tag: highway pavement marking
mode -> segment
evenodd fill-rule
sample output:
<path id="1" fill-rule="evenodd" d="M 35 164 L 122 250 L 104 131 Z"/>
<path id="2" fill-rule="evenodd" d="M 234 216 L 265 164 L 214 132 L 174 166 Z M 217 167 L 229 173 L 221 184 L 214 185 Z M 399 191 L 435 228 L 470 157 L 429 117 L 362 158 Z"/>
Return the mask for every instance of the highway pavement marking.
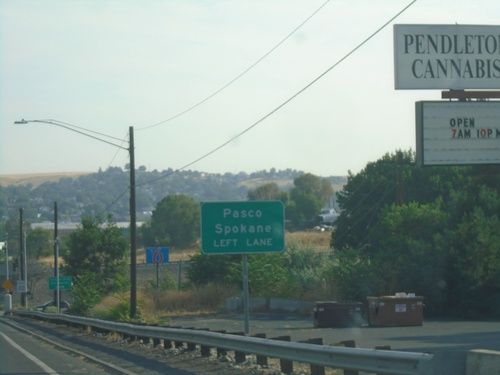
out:
<path id="1" fill-rule="evenodd" d="M 4 334 L 0 332 L 0 335 L 13 347 L 19 351 L 38 366 L 43 369 L 45 373 L 53 375 L 57 375 L 59 374 L 43 362 L 33 355 L 20 346 L 7 336 Z"/>
<path id="2" fill-rule="evenodd" d="M 22 327 L 10 321 L 9 322 L 3 321 L 6 324 L 10 325 L 18 330 L 29 334 L 37 338 L 61 349 L 65 351 L 72 352 L 88 359 L 98 364 L 125 375 L 138 375 L 133 372 L 113 364 L 102 360 L 94 356 L 76 349 L 65 346 L 47 338 L 37 334 Z M 50 373 L 55 375 L 58 373 L 56 372 Z M 4 335 L 0 331 L 0 334 Z"/>

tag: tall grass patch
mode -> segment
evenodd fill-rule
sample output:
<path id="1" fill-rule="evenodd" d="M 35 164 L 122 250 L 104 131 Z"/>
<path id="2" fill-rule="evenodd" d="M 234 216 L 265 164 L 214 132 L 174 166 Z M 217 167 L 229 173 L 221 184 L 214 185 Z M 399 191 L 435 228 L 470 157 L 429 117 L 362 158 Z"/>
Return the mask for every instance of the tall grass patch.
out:
<path id="1" fill-rule="evenodd" d="M 181 313 L 218 312 L 224 309 L 227 298 L 232 297 L 241 293 L 237 285 L 225 285 L 212 283 L 207 285 L 192 288 L 184 290 L 171 290 L 163 293 L 154 291 L 150 291 L 148 294 L 155 302 L 154 308 L 158 314 L 165 314 L 165 312 L 172 312 Z"/>

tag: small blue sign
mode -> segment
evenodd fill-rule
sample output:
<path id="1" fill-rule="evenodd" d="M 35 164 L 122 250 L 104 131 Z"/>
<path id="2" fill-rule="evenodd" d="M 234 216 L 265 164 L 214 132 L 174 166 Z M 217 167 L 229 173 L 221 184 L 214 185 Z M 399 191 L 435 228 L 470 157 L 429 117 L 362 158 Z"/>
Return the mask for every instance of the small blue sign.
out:
<path id="1" fill-rule="evenodd" d="M 146 263 L 149 264 L 159 264 L 168 263 L 169 261 L 169 249 L 166 247 L 152 247 L 150 248 L 146 248 Z"/>

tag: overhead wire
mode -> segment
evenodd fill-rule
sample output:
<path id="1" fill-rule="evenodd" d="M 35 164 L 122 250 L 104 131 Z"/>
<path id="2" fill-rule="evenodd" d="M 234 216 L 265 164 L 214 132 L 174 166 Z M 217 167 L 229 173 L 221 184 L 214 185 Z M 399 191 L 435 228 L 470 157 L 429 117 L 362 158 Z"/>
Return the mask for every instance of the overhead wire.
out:
<path id="1" fill-rule="evenodd" d="M 398 17 L 414 4 L 418 0 L 414 0 L 406 6 L 365 39 L 317 77 L 308 84 L 257 121 L 225 142 L 194 160 L 175 170 L 177 172 L 187 168 L 213 154 L 251 130 L 284 107 L 312 86 L 349 57 L 363 46 Z M 144 185 L 168 177 L 174 173 L 170 173 L 135 186 Z"/>
<path id="2" fill-rule="evenodd" d="M 247 73 L 257 65 L 271 54 L 303 26 L 321 10 L 331 0 L 327 0 L 308 17 L 300 24 L 295 28 L 283 39 L 260 58 L 241 73 L 217 90 L 205 98 L 190 107 L 171 117 L 167 119 L 157 123 L 147 126 L 135 129 L 139 131 L 150 129 L 157 126 L 164 124 L 181 116 L 191 111 L 212 98 L 231 85 Z"/>
<path id="3" fill-rule="evenodd" d="M 113 157 L 109 163 L 108 164 L 108 168 L 109 168 L 117 156 L 120 151 L 120 148 L 118 148 L 115 153 Z M 123 137 L 120 145 L 123 145 L 126 141 L 127 143 L 127 138 L 128 134 L 124 136 L 124 139 Z"/>
<path id="4" fill-rule="evenodd" d="M 261 123 L 266 119 L 278 111 L 308 89 L 327 74 L 364 45 L 403 13 L 414 4 L 418 0 L 414 0 L 406 6 L 391 18 L 354 48 L 312 81 L 273 110 L 263 117 L 239 133 L 217 147 L 179 168 L 169 173 L 136 185 L 138 187 L 146 185 L 168 177 L 183 170 L 218 151 L 233 141 L 249 131 Z M 108 208 L 108 209 L 114 205 L 125 193 L 124 191 Z M 143 131 L 146 128 L 142 128 Z"/>

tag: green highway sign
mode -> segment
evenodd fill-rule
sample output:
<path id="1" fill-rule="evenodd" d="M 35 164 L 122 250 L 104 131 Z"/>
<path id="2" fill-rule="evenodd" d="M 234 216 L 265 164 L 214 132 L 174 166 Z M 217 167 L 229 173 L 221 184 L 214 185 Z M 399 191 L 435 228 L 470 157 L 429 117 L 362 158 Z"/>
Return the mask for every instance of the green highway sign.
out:
<path id="1" fill-rule="evenodd" d="M 207 202 L 201 204 L 201 232 L 202 252 L 206 254 L 235 254 L 281 252 L 285 249 L 284 231 L 285 227 L 284 220 L 284 204 L 280 201 L 245 201 L 241 202 Z"/>
<path id="2" fill-rule="evenodd" d="M 70 276 L 60 276 L 59 279 L 59 290 L 71 290 L 72 288 L 72 277 Z M 57 288 L 57 277 L 49 277 L 49 290 L 56 290 Z"/>

